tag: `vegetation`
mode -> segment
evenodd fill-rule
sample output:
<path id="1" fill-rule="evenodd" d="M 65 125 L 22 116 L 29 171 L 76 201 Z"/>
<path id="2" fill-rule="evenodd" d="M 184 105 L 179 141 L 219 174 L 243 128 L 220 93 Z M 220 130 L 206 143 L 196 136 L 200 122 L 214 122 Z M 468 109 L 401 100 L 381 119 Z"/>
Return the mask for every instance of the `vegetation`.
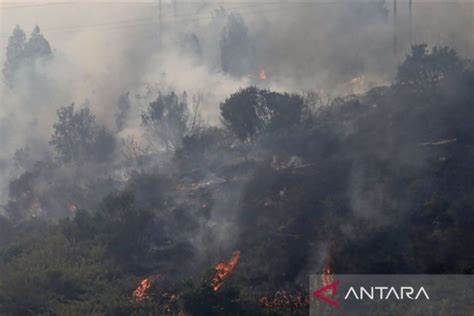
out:
<path id="1" fill-rule="evenodd" d="M 2 71 L 7 84 L 13 86 L 19 73 L 26 72 L 27 77 L 35 74 L 30 70 L 36 68 L 30 66 L 37 61 L 46 59 L 52 55 L 51 48 L 48 41 L 42 35 L 38 26 L 35 27 L 28 41 L 26 40 L 26 36 L 23 30 L 17 25 L 9 39 L 7 48 L 5 65 Z"/>
<path id="2" fill-rule="evenodd" d="M 209 315 L 305 315 L 307 306 L 284 306 L 267 304 L 284 291 L 293 297 L 305 293 L 309 274 L 320 273 L 327 264 L 337 273 L 474 273 L 474 258 L 471 249 L 474 238 L 474 108 L 474 69 L 449 48 L 434 48 L 430 51 L 422 45 L 414 47 L 400 68 L 395 82 L 391 86 L 375 88 L 363 95 L 336 98 L 329 106 L 315 107 L 305 97 L 250 87 L 237 91 L 221 104 L 222 127 L 191 128 L 188 103 L 175 94 L 160 94 L 143 115 L 143 126 L 153 128 L 152 137 L 160 138 L 165 152 L 145 152 L 136 157 L 134 166 L 111 159 L 115 142 L 113 134 L 100 127 L 88 109 L 75 111 L 73 105 L 60 109 L 51 142 L 57 152 L 57 161 L 39 161 L 11 184 L 10 201 L 6 208 L 9 217 L 0 218 L 0 315 L 139 315 L 162 314 Z M 228 260 L 237 248 L 241 253 L 240 260 L 219 291 L 213 291 L 211 281 L 215 273 L 214 264 Z M 143 278 L 158 275 L 141 302 L 132 299 L 132 293 Z M 127 180 L 117 184 L 106 164 L 131 171 Z M 45 185 L 47 176 L 58 183 Z M 67 206 L 72 200 L 76 205 L 68 210 Z M 64 170 L 72 177 L 62 177 Z"/>

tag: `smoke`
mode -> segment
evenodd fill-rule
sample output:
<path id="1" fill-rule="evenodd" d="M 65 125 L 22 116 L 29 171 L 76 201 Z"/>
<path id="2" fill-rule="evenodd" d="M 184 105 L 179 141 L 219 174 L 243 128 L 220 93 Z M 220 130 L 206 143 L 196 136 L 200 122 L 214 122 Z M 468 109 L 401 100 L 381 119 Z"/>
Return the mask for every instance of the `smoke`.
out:
<path id="1" fill-rule="evenodd" d="M 19 149 L 27 148 L 29 162 L 52 158 L 54 154 L 49 144 L 58 108 L 75 102 L 78 107 L 90 106 L 99 123 L 113 132 L 120 141 L 134 136 L 140 142 L 144 142 L 141 114 L 160 92 L 184 92 L 200 100 L 201 115 L 209 125 L 219 125 L 219 104 L 239 88 L 254 85 L 274 90 L 291 92 L 314 91 L 330 97 L 364 92 L 372 87 L 389 83 L 393 78 L 397 67 L 412 43 L 425 41 L 432 45 L 450 44 L 466 56 L 474 52 L 473 39 L 465 37 L 473 26 L 462 3 L 455 3 L 447 7 L 437 4 L 415 3 L 410 16 L 406 5 L 399 5 L 396 18 L 390 1 L 232 2 L 213 2 L 177 3 L 176 10 L 171 1 L 163 1 L 163 12 L 159 12 L 158 3 L 66 3 L 48 6 L 10 9 L 2 3 L 2 36 L 0 44 L 5 51 L 9 34 L 16 24 L 20 24 L 28 34 L 37 23 L 53 49 L 52 57 L 38 59 L 18 70 L 15 86 L 8 86 L 4 80 L 1 85 L 0 132 L 0 204 L 6 203 L 9 182 L 26 170 L 12 159 Z M 365 175 L 361 168 L 353 172 L 351 198 L 357 216 L 373 218 L 383 203 L 384 187 L 369 193 L 361 190 L 361 180 Z M 70 183 L 86 177 L 95 178 L 101 167 L 96 165 L 78 165 L 68 170 L 58 170 L 50 176 L 62 183 Z M 231 218 L 213 217 L 220 212 L 212 212 L 211 221 L 218 243 L 229 245 L 233 238 L 225 235 L 230 230 L 235 237 L 238 227 L 230 226 Z M 101 178 L 111 178 L 112 185 L 104 194 L 118 187 L 131 171 L 124 165 L 122 155 L 116 153 L 110 165 L 121 169 L 100 174 Z M 242 187 L 222 195 L 213 209 L 232 209 L 228 201 L 238 201 Z M 198 236 L 193 242 L 197 248 L 205 247 L 206 236 Z M 268 78 L 264 82 L 257 77 L 263 68 Z M 47 192 L 47 182 L 41 182 L 38 191 Z M 122 115 L 123 125 L 117 127 L 117 115 Z M 121 109 L 119 100 L 129 104 Z M 64 203 L 51 203 L 61 209 Z M 206 169 L 207 177 L 213 177 L 213 173 Z M 430 27 L 434 20 L 437 28 Z M 6 61 L 2 54 L 1 64 Z"/>

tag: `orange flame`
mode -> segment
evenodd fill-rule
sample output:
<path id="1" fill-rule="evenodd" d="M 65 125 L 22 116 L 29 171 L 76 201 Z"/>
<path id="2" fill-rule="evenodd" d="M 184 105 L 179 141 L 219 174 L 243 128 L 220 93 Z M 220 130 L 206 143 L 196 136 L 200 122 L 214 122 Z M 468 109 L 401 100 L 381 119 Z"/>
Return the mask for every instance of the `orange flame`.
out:
<path id="1" fill-rule="evenodd" d="M 321 279 L 324 287 L 330 284 L 334 281 L 334 274 L 329 264 L 324 267 L 323 272 L 321 276 Z"/>
<path id="2" fill-rule="evenodd" d="M 263 81 L 267 80 L 267 76 L 265 70 L 262 68 L 259 73 L 259 78 L 262 82 Z"/>
<path id="3" fill-rule="evenodd" d="M 212 280 L 211 285 L 214 291 L 217 292 L 223 284 L 224 280 L 228 278 L 230 274 L 233 270 L 237 264 L 240 258 L 240 251 L 238 250 L 233 252 L 231 259 L 227 263 L 223 262 L 219 263 L 215 265 L 216 273 L 216 274 Z"/>
<path id="4" fill-rule="evenodd" d="M 141 303 L 145 299 L 149 298 L 147 294 L 146 293 L 151 286 L 153 282 L 159 279 L 161 275 L 153 275 L 149 277 L 142 280 L 139 285 L 134 291 L 132 295 L 133 300 L 137 303 Z"/>

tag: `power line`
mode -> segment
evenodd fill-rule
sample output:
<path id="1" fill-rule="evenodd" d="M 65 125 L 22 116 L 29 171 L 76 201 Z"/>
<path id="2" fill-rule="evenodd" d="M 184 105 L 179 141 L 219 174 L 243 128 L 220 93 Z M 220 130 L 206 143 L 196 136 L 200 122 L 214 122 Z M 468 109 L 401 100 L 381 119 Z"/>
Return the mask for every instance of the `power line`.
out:
<path id="1" fill-rule="evenodd" d="M 92 28 L 101 28 L 118 29 L 143 26 L 155 24 L 157 21 L 152 18 L 143 18 L 139 19 L 131 19 L 91 24 L 87 24 L 65 27 L 50 27 L 42 28 L 43 31 L 71 31 Z M 212 19 L 215 15 L 207 13 L 200 16 L 195 14 L 189 14 L 175 15 L 178 17 L 185 17 L 174 20 L 178 22 L 195 21 L 208 19 Z M 255 7 L 270 5 L 281 4 L 274 2 L 269 3 L 264 3 L 227 8 L 223 8 L 228 12 L 233 13 L 245 13 L 238 9 L 251 9 Z M 285 9 L 290 9 L 287 7 L 279 7 L 277 8 L 262 10 L 254 10 L 248 13 L 254 14 L 270 12 Z M 290 8 L 308 7 L 319 3 L 307 3 L 296 5 L 290 3 Z M 169 14 L 162 17 L 169 18 L 174 18 L 174 15 Z M 3 33 L 1 37 L 8 37 L 9 33 Z"/>
<path id="2" fill-rule="evenodd" d="M 156 37 L 156 33 L 152 30 L 151 32 L 149 31 L 140 34 L 141 38 L 147 38 Z M 247 14 L 258 14 L 263 12 L 265 13 L 269 13 L 274 12 L 272 13 L 277 13 L 277 10 L 268 10 L 264 11 L 257 11 L 247 12 Z M 289 18 L 294 18 L 290 15 L 286 15 L 278 18 L 280 22 Z M 192 19 L 188 19 L 188 21 L 199 19 L 208 19 L 213 17 L 211 16 L 205 16 L 201 18 Z M 118 31 L 122 29 L 123 28 L 116 27 L 118 28 L 113 28 L 106 29 L 109 31 Z M 308 6 L 301 6 L 299 7 L 294 7 L 294 9 L 304 9 Z M 137 26 L 150 25 L 148 24 L 142 24 L 138 25 L 129 25 L 132 26 Z"/>
<path id="3" fill-rule="evenodd" d="M 127 5 L 131 3 L 129 2 L 90 2 L 84 1 L 86 2 L 74 1 L 65 1 L 61 2 L 38 3 L 34 4 L 28 4 L 12 6 L 2 6 L 0 3 L 0 11 L 3 10 L 24 9 L 40 7 L 45 7 L 63 5 L 98 5 L 102 6 L 107 5 L 114 5 L 112 6 L 121 5 Z M 146 5 L 144 4 L 148 5 L 150 3 L 144 2 L 137 2 L 133 4 L 135 5 L 140 4 Z"/>
<path id="4" fill-rule="evenodd" d="M 75 4 L 72 2 L 56 2 L 52 3 L 48 3 L 34 4 L 27 5 L 9 6 L 6 7 L 0 6 L 0 10 L 6 10 L 17 9 L 26 8 L 39 7 L 54 6 L 58 5 Z"/>

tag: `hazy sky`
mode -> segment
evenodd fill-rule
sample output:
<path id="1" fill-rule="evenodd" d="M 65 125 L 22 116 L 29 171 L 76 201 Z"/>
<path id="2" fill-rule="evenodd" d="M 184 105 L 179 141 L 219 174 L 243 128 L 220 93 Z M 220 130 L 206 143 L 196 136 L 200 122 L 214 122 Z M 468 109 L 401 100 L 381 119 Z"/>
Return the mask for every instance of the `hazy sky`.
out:
<path id="1" fill-rule="evenodd" d="M 0 0 L 0 47 L 4 47 L 9 35 L 16 24 L 20 24 L 28 34 L 35 24 L 39 24 L 47 39 L 56 47 L 62 46 L 63 42 L 78 32 L 89 33 L 94 38 L 99 32 L 112 40 L 119 38 L 124 30 L 135 30 L 158 20 L 158 1 L 78 1 L 57 2 L 45 1 L 8 1 Z M 441 36 L 449 37 L 452 32 L 446 25 L 457 25 L 469 21 L 460 17 L 459 13 L 470 18 L 471 22 L 474 15 L 474 0 L 413 0 L 415 23 L 424 23 L 417 28 L 418 37 L 423 38 L 426 32 L 438 31 Z M 178 20 L 186 20 L 198 18 L 205 20 L 208 14 L 205 9 L 201 13 L 195 14 L 184 13 L 180 11 L 191 3 L 196 4 L 202 4 L 203 8 L 212 4 L 221 4 L 242 12 L 243 16 L 252 15 L 252 11 L 265 11 L 270 12 L 275 9 L 276 1 L 214 1 L 181 1 L 177 1 Z M 170 22 L 174 19 L 172 0 L 163 0 L 163 20 Z M 350 0 L 315 0 L 311 1 L 290 1 L 294 3 L 323 3 L 336 5 Z M 409 0 L 398 0 L 399 12 L 401 16 L 406 15 L 406 6 Z M 392 9 L 393 0 L 387 0 L 387 8 Z M 451 12 L 457 11 L 458 18 L 453 19 Z M 244 7 L 249 5 L 262 4 L 262 7 Z M 280 14 L 275 14 L 275 18 L 281 18 Z M 0 58 L 4 58 L 4 54 L 0 54 Z M 289 1 L 279 1 L 284 3 Z M 440 14 L 436 15 L 439 10 Z"/>

